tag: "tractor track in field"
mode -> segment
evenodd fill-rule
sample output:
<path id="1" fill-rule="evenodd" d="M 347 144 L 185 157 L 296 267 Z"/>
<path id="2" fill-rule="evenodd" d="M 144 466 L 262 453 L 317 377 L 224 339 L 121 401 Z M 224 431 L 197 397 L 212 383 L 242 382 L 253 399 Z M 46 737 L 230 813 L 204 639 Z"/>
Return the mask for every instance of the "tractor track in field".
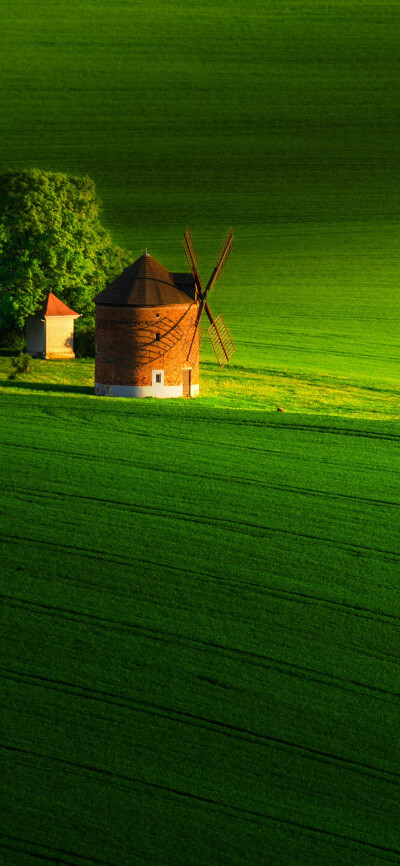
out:
<path id="1" fill-rule="evenodd" d="M 369 855 L 387 862 L 399 863 L 400 850 L 387 846 L 375 843 L 349 835 L 295 820 L 234 804 L 226 801 L 197 794 L 167 785 L 101 768 L 70 761 L 53 756 L 48 756 L 41 753 L 12 747 L 8 747 L 10 751 L 42 760 L 59 764 L 83 771 L 89 774 L 104 776 L 118 783 L 125 783 L 139 790 L 151 790 L 163 795 L 192 800 L 196 803 L 205 806 L 216 807 L 228 813 L 236 814 L 251 819 L 260 819 L 309 834 L 326 837 L 345 842 L 350 849 L 354 851 L 354 846 L 359 846 Z M 86 862 L 98 863 L 102 866 L 115 866 L 109 862 L 93 858 L 88 858 L 84 855 L 80 858 Z M 30 841 L 16 837 L 6 836 L 7 839 L 32 844 Z M 50 850 L 78 858 L 82 856 L 50 848 Z M 396 855 L 395 860 L 389 855 Z"/>
<path id="2" fill-rule="evenodd" d="M 143 468 L 158 475 L 169 475 L 209 481 L 210 480 L 229 486 L 233 483 L 247 487 L 255 487 L 284 493 L 321 498 L 329 500 L 349 502 L 387 507 L 400 508 L 400 501 L 376 498 L 296 486 L 288 484 L 273 484 L 254 478 L 248 478 L 232 474 L 202 473 L 182 468 L 174 469 L 162 467 L 129 461 L 129 465 L 133 468 Z M 73 497 L 90 500 L 97 500 L 102 503 L 131 505 L 128 501 L 123 502 L 99 497 L 91 497 L 81 494 L 75 494 L 57 490 L 36 487 L 31 491 L 30 496 L 62 497 L 69 498 Z M 2 486 L 2 491 L 27 497 L 25 485 L 9 484 L 5 482 Z"/>
<path id="3" fill-rule="evenodd" d="M 62 866 L 85 866 L 85 864 L 97 864 L 97 866 L 118 866 L 117 863 L 76 853 L 65 849 L 41 844 L 29 839 L 4 833 L 0 831 L 0 849 L 26 854 L 30 857 L 46 862 L 58 864 Z M 29 850 L 20 846 L 29 846 Z M 134 860 L 139 859 L 134 854 Z"/>
<path id="4" fill-rule="evenodd" d="M 348 677 L 343 677 L 293 662 L 289 662 L 261 653 L 239 647 L 229 646 L 215 641 L 193 638 L 185 634 L 147 626 L 141 624 L 101 617 L 57 608 L 49 610 L 49 606 L 26 602 L 32 608 L 34 604 L 38 613 L 49 616 L 60 615 L 65 618 L 77 622 L 92 620 L 96 625 L 106 630 L 127 631 L 137 636 L 152 641 L 174 646 L 193 648 L 209 654 L 217 653 L 220 657 L 259 667 L 301 680 L 312 682 L 350 692 L 361 690 L 372 696 L 379 701 L 400 701 L 400 692 L 370 684 Z"/>
<path id="5" fill-rule="evenodd" d="M 321 543 L 349 553 L 355 556 L 369 558 L 373 555 L 378 559 L 389 562 L 398 562 L 400 554 L 394 551 L 346 542 L 342 542 L 322 536 L 256 524 L 225 522 L 216 518 L 214 521 L 192 517 L 174 512 L 166 512 L 162 509 L 152 509 L 136 507 L 130 507 L 121 509 L 130 513 L 149 517 L 150 516 L 170 520 L 172 514 L 175 520 L 197 525 L 200 523 L 206 526 L 226 528 L 233 532 L 258 538 L 264 537 L 268 534 L 289 536 L 300 539 Z M 33 545 L 87 558 L 111 563 L 122 564 L 131 567 L 133 563 L 140 563 L 141 560 L 118 554 L 105 556 L 98 548 L 97 550 L 69 543 L 56 542 L 49 539 L 19 534 L 0 533 L 0 537 L 5 543 L 16 544 L 26 542 Z"/>
<path id="6" fill-rule="evenodd" d="M 175 566 L 171 563 L 141 558 L 130 557 L 128 563 L 122 560 L 112 559 L 104 560 L 112 563 L 129 565 L 133 563 L 149 569 L 163 570 L 181 575 L 191 575 L 197 580 L 208 581 L 213 580 L 237 591 L 246 592 L 249 588 L 263 596 L 269 596 L 302 605 L 313 605 L 325 607 L 335 610 L 339 609 L 343 614 L 377 622 L 400 623 L 400 614 L 376 609 L 344 601 L 338 601 L 315 594 L 302 592 L 298 590 L 275 587 L 267 583 L 257 583 L 251 580 L 241 584 L 233 578 L 223 576 L 218 573 L 201 570 L 193 570 L 185 566 Z M 0 599 L 18 603 L 35 604 L 41 606 L 39 602 L 32 602 L 28 600 L 2 594 Z M 89 615 L 83 612 L 78 615 Z M 26 538 L 26 542 L 31 540 Z"/>
<path id="7" fill-rule="evenodd" d="M 280 460 L 284 456 L 285 461 L 292 461 L 303 466 L 306 462 L 312 465 L 313 461 L 310 456 L 296 451 L 290 453 L 279 447 L 269 448 L 245 445 L 241 445 L 235 442 L 233 447 L 231 442 L 212 442 L 212 449 L 217 449 L 218 453 L 229 452 L 232 447 L 244 457 L 249 453 L 264 455 L 272 455 Z M 28 445 L 6 441 L 1 443 L 8 448 L 14 448 L 23 451 L 44 454 L 48 457 L 52 455 L 59 455 L 64 461 L 68 460 L 88 463 L 98 466 L 99 462 L 98 456 L 92 453 L 72 451 L 69 447 L 68 451 L 55 448 L 51 446 L 46 447 L 42 446 Z M 189 437 L 178 437 L 161 433 L 153 436 L 147 433 L 134 433 L 130 430 L 130 435 L 146 439 L 151 439 L 157 444 L 165 439 L 173 446 L 179 441 L 191 445 L 193 440 Z M 146 468 L 144 464 L 126 457 L 107 455 L 107 464 L 117 466 L 125 466 L 130 469 L 137 468 Z M 371 466 L 363 463 L 359 465 L 363 472 L 382 473 L 390 474 L 392 476 L 400 475 L 400 469 L 392 468 Z M 337 467 L 337 459 L 325 456 L 324 461 L 325 466 Z M 191 476 L 191 472 L 186 474 L 184 470 L 176 474 Z M 175 475 L 175 470 L 168 469 L 169 474 Z M 210 473 L 205 473 L 205 479 L 212 477 Z M 222 481 L 223 473 L 215 476 Z M 146 467 L 151 470 L 154 466 Z M 293 426 L 292 430 L 298 429 Z M 381 437 L 370 437 L 376 439 Z"/>
<path id="8" fill-rule="evenodd" d="M 353 772 L 363 777 L 372 778 L 379 782 L 391 784 L 396 788 L 400 787 L 400 774 L 339 755 L 329 753 L 298 743 L 262 733 L 197 714 L 154 703 L 131 699 L 126 696 L 103 691 L 59 680 L 52 680 L 42 676 L 0 669 L 0 676 L 13 682 L 24 682 L 29 685 L 70 695 L 76 698 L 108 704 L 135 712 L 157 717 L 171 722 L 201 729 L 222 736 L 246 742 L 251 745 L 295 754 L 308 760 L 332 766 L 338 766 L 346 772 Z M 34 751 L 13 747 L 0 741 L 0 749 L 19 751 L 35 755 Z M 101 768 L 96 771 L 102 773 Z"/>
<path id="9" fill-rule="evenodd" d="M 303 592 L 293 589 L 286 589 L 252 581 L 239 584 L 237 579 L 228 577 L 209 571 L 191 569 L 186 566 L 175 566 L 171 563 L 121 554 L 107 555 L 97 549 L 92 549 L 75 546 L 19 535 L 0 534 L 4 547 L 8 544 L 19 547 L 22 543 L 31 546 L 42 547 L 75 557 L 121 566 L 130 569 L 145 569 L 175 573 L 179 575 L 186 574 L 192 576 L 196 582 L 203 581 L 215 581 L 216 585 L 224 585 L 229 591 L 246 593 L 250 590 L 264 596 L 270 596 L 303 605 L 323 606 L 340 611 L 346 615 L 376 622 L 398 622 L 400 618 L 399 614 L 357 604 L 346 601 L 337 601 L 317 594 Z"/>
<path id="10" fill-rule="evenodd" d="M 230 429 L 245 428 L 246 430 L 279 431 L 284 435 L 286 431 L 304 433 L 308 435 L 337 436 L 400 443 L 400 434 L 395 432 L 380 431 L 376 422 L 377 429 L 373 430 L 357 427 L 336 426 L 334 421 L 323 424 L 315 420 L 318 416 L 310 415 L 310 424 L 294 420 L 290 414 L 279 420 L 272 420 L 276 413 L 268 412 L 268 421 L 260 419 L 261 410 L 254 411 L 248 410 L 242 412 L 248 417 L 241 417 L 241 410 L 225 410 L 229 412 L 234 411 L 238 417 L 214 415 L 212 409 L 208 409 L 207 413 L 203 415 L 197 413 L 184 421 L 194 428 L 204 423 L 209 431 L 212 424 L 217 432 L 222 422 Z M 132 414 L 127 417 L 127 427 L 121 427 L 113 425 L 109 430 L 114 434 L 119 434 L 148 439 L 159 438 L 183 442 L 192 441 L 191 436 L 184 436 L 179 432 L 180 426 L 173 417 L 168 420 L 173 428 L 173 433 L 165 433 L 162 429 L 153 434 L 143 427 L 143 419 Z M 63 411 L 70 424 L 71 416 L 75 415 L 77 424 L 81 428 L 83 423 L 95 424 L 93 420 L 82 417 L 81 410 L 69 408 Z M 1 443 L 10 447 L 21 447 L 34 450 L 48 450 L 42 446 L 5 441 Z M 247 444 L 243 445 L 235 441 L 234 448 L 250 450 L 264 450 Z M 155 421 L 159 420 L 165 422 L 165 416 L 159 411 L 152 411 L 151 420 Z M 229 443 L 219 441 L 214 438 L 211 444 L 215 447 L 221 446 L 226 448 Z M 63 413 L 59 411 L 47 412 L 43 413 L 55 418 L 60 419 Z M 97 412 L 94 420 L 98 421 Z M 107 420 L 109 415 L 104 413 Z"/>
<path id="11" fill-rule="evenodd" d="M 44 498 L 49 499 L 69 500 L 105 505 L 114 510 L 144 517 L 162 519 L 169 521 L 186 523 L 224 529 L 237 534 L 247 535 L 253 537 L 263 537 L 269 535 L 279 535 L 316 542 L 348 552 L 356 556 L 369 556 L 373 555 L 388 561 L 397 561 L 400 557 L 400 552 L 332 538 L 326 536 L 280 527 L 267 526 L 266 524 L 236 519 L 222 518 L 215 516 L 209 517 L 202 514 L 189 514 L 185 511 L 147 504 L 131 503 L 124 501 L 78 494 L 73 494 L 62 491 L 53 493 L 46 491 L 41 492 L 37 489 L 25 493 L 21 490 L 20 497 L 22 501 L 31 501 L 36 500 L 42 504 Z M 22 540 L 28 540 L 32 543 L 56 545 L 56 543 L 33 537 L 0 534 L 5 540 L 15 538 Z M 71 550 L 81 550 L 84 556 L 86 548 L 78 548 L 72 544 L 66 545 L 57 542 L 59 548 L 65 547 Z M 397 506 L 397 502 L 389 504 Z M 98 558 L 102 558 L 99 552 Z"/>

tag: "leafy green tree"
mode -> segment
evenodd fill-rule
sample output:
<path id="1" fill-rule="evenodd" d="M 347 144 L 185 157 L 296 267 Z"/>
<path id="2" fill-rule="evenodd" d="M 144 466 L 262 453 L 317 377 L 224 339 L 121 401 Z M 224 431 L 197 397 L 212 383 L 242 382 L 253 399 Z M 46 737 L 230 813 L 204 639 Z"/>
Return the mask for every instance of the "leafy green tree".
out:
<path id="1" fill-rule="evenodd" d="M 10 172 L 0 177 L 0 325 L 4 328 L 23 328 L 26 318 L 35 312 L 51 290 L 69 306 L 84 317 L 83 321 L 89 322 L 94 312 L 93 298 L 117 275 L 130 260 L 129 253 L 113 244 L 109 232 L 102 226 L 99 218 L 100 206 L 93 181 L 88 177 L 71 177 L 64 174 L 33 169 L 19 172 Z"/>

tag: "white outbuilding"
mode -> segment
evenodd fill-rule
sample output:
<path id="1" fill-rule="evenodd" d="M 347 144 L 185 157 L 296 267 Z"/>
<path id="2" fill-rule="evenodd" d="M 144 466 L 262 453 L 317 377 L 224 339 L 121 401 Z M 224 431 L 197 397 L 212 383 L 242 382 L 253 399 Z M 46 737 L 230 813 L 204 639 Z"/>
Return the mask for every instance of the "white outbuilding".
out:
<path id="1" fill-rule="evenodd" d="M 44 303 L 35 315 L 28 318 L 26 323 L 27 353 L 35 357 L 50 359 L 75 359 L 74 346 L 74 320 L 80 315 L 71 309 L 51 292 Z"/>

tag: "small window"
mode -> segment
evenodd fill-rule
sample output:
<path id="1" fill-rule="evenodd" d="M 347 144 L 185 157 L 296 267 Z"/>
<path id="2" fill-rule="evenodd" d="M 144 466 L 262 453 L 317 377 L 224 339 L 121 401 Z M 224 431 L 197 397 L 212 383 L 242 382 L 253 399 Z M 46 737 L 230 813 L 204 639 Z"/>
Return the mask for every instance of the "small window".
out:
<path id="1" fill-rule="evenodd" d="M 157 319 L 158 317 L 159 319 L 159 315 L 161 314 L 157 313 L 155 314 Z"/>
<path id="2" fill-rule="evenodd" d="M 159 341 L 160 341 L 161 337 L 160 333 L 158 331 L 156 334 L 156 340 Z"/>
<path id="3" fill-rule="evenodd" d="M 161 373 L 157 373 L 155 379 L 156 377 L 156 383 L 161 383 Z"/>

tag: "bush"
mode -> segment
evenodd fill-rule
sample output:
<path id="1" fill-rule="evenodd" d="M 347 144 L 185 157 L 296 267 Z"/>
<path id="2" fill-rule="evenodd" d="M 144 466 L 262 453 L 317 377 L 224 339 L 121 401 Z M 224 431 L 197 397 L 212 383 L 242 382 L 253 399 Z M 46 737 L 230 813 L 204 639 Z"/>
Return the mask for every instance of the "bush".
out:
<path id="1" fill-rule="evenodd" d="M 74 349 L 76 357 L 80 358 L 87 357 L 95 357 L 95 330 L 93 325 L 86 325 L 88 326 L 81 327 L 75 331 L 74 340 Z"/>
<path id="2" fill-rule="evenodd" d="M 11 379 L 15 379 L 19 374 L 26 373 L 31 371 L 31 356 L 24 352 L 20 352 L 16 358 L 13 358 L 11 362 L 14 369 L 8 378 Z"/>

